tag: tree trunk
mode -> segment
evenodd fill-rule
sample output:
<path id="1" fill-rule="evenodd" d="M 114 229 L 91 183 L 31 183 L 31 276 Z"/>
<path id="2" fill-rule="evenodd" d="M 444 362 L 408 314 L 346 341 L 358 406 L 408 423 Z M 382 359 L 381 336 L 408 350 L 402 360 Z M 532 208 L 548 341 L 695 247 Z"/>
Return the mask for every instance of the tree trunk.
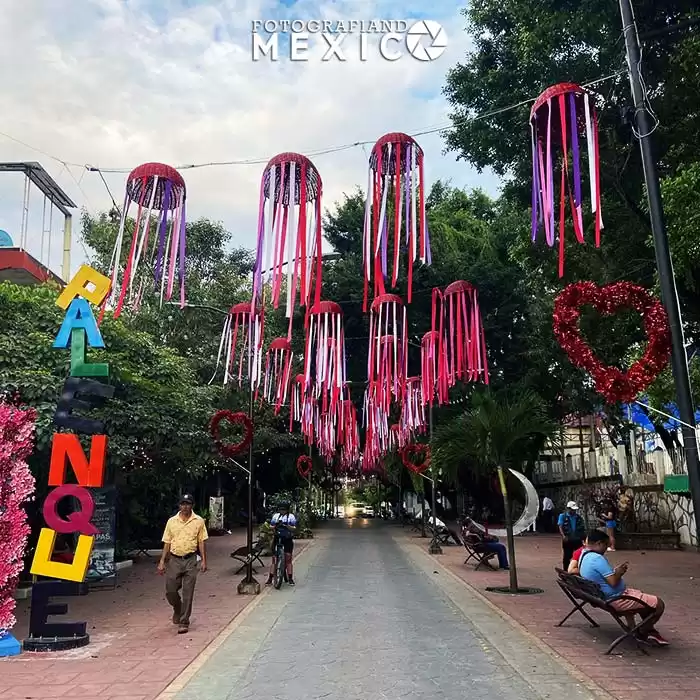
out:
<path id="1" fill-rule="evenodd" d="M 510 590 L 511 593 L 518 593 L 517 567 L 516 564 L 514 538 L 512 517 L 510 503 L 507 490 L 503 468 L 498 465 L 498 475 L 501 487 L 504 503 L 507 538 L 508 560 L 509 558 Z"/>

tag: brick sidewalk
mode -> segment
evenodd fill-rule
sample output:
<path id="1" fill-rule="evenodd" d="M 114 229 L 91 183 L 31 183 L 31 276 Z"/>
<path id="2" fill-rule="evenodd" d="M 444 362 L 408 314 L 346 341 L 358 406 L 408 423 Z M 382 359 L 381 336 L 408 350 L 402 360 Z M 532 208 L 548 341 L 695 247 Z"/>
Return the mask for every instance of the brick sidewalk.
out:
<path id="1" fill-rule="evenodd" d="M 572 607 L 556 584 L 553 566 L 561 566 L 561 545 L 557 536 L 530 535 L 516 538 L 516 556 L 520 586 L 531 586 L 545 589 L 542 595 L 516 596 L 486 593 L 486 586 L 509 584 L 508 572 L 474 571 L 472 564 L 464 565 L 464 548 L 455 546 L 443 547 L 443 557 L 435 557 L 451 571 L 488 598 L 493 603 L 619 700 L 678 700 L 700 695 L 700 555 L 690 552 L 658 551 L 620 551 L 607 555 L 613 564 L 629 561 L 630 567 L 626 580 L 630 586 L 656 594 L 666 602 L 666 612 L 658 627 L 673 644 L 669 648 L 649 650 L 649 656 L 645 657 L 627 642 L 618 647 L 619 655 L 603 656 L 606 647 L 618 634 L 618 627 L 612 618 L 597 610 L 591 614 L 602 627 L 593 630 L 581 615 L 573 616 L 562 629 L 555 626 Z M 412 537 L 414 545 L 427 547 L 428 540 Z"/>
<path id="2" fill-rule="evenodd" d="M 164 579 L 156 573 L 157 558 L 138 560 L 134 566 L 121 572 L 116 590 L 95 591 L 84 597 L 69 599 L 69 620 L 88 620 L 91 643 L 84 648 L 60 653 L 23 653 L 18 657 L 0 660 L 0 696 L 9 699 L 40 700 L 69 697 L 85 700 L 152 700 L 255 598 L 237 595 L 236 587 L 243 575 L 233 575 L 239 565 L 230 558 L 231 551 L 245 543 L 245 531 L 239 530 L 232 535 L 209 538 L 209 570 L 198 578 L 190 633 L 180 636 L 171 622 L 171 609 L 164 598 Z M 18 602 L 18 623 L 14 631 L 18 640 L 26 636 L 28 625 L 28 602 Z M 267 574 L 258 569 L 257 579 L 263 584 Z M 301 551 L 307 542 L 299 541 L 295 551 Z"/>

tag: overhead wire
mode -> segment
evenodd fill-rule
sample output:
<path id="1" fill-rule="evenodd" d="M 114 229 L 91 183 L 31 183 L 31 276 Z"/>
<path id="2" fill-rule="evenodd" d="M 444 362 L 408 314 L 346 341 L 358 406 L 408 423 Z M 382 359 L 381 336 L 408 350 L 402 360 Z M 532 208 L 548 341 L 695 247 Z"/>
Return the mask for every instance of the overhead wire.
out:
<path id="1" fill-rule="evenodd" d="M 443 132 L 472 122 L 487 119 L 511 111 L 535 101 L 537 97 L 531 97 L 514 103 L 477 114 L 472 114 L 454 118 L 446 122 L 416 130 L 408 134 L 414 137 Z M 89 172 L 98 172 L 104 178 L 103 174 L 129 173 L 132 168 L 99 166 L 87 164 L 82 165 L 62 159 L 52 154 L 31 145 L 4 132 L 0 132 L 0 136 L 7 138 L 44 155 L 62 164 L 83 168 Z M 182 164 L 175 167 L 179 170 L 188 170 L 215 167 L 241 166 L 266 164 L 271 157 L 267 156 L 222 161 Z M 374 140 L 366 139 L 354 141 L 339 145 L 307 150 L 303 153 L 309 157 L 315 157 L 342 152 L 348 150 L 373 145 Z M 612 73 L 584 83 L 582 87 L 591 87 L 613 79 L 627 71 L 619 70 Z"/>

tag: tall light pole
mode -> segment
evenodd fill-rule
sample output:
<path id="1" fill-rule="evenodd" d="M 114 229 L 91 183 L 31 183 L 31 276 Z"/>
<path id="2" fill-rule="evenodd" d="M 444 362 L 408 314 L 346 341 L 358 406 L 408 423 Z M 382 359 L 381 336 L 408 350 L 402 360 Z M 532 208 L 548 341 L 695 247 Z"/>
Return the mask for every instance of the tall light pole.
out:
<path id="1" fill-rule="evenodd" d="M 253 546 L 253 521 L 254 515 L 253 511 L 254 501 L 254 474 L 255 470 L 254 455 L 254 439 L 250 442 L 249 453 L 248 478 L 248 505 L 247 540 L 248 562 L 246 566 L 246 575 L 237 586 L 238 594 L 259 594 L 261 589 L 259 582 L 255 578 L 253 572 L 253 560 L 252 556 Z M 184 303 L 185 308 L 196 308 L 209 310 L 227 316 L 229 312 L 210 305 Z M 249 395 L 248 416 L 253 422 L 254 396 L 253 389 L 249 382 Z M 179 302 L 167 302 L 171 305 L 180 305 Z"/>
<path id="2" fill-rule="evenodd" d="M 660 186 L 651 138 L 654 128 L 645 103 L 646 96 L 640 72 L 642 59 L 636 24 L 631 0 L 619 0 L 634 107 L 637 136 L 639 140 L 658 272 L 660 282 L 662 301 L 668 315 L 672 340 L 672 353 L 671 358 L 691 492 L 697 526 L 700 521 L 700 470 L 694 406 L 692 397 L 680 308 L 664 217 Z"/>
<path id="3" fill-rule="evenodd" d="M 442 549 L 439 542 L 437 525 L 436 506 L 436 489 L 437 481 L 434 468 L 431 462 L 431 469 L 432 477 L 431 486 L 432 506 L 431 504 L 432 518 L 433 536 L 429 548 L 429 554 L 443 554 Z M 432 443 L 433 433 L 433 401 L 429 405 L 429 442 Z"/>

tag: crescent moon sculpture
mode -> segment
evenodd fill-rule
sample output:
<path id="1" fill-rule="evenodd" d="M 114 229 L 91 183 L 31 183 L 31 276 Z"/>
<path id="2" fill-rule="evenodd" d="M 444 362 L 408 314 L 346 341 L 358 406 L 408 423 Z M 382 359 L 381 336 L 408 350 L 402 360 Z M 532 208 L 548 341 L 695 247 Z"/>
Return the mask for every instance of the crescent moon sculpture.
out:
<path id="1" fill-rule="evenodd" d="M 525 492 L 525 505 L 522 513 L 513 526 L 513 534 L 518 535 L 531 527 L 536 520 L 540 507 L 538 494 L 532 482 L 522 473 L 509 468 L 509 472 L 515 476 L 520 481 L 524 488 Z M 506 537 L 507 533 L 505 529 L 488 529 L 489 534 L 499 537 Z M 483 525 L 477 524 L 479 528 L 486 531 Z"/>

